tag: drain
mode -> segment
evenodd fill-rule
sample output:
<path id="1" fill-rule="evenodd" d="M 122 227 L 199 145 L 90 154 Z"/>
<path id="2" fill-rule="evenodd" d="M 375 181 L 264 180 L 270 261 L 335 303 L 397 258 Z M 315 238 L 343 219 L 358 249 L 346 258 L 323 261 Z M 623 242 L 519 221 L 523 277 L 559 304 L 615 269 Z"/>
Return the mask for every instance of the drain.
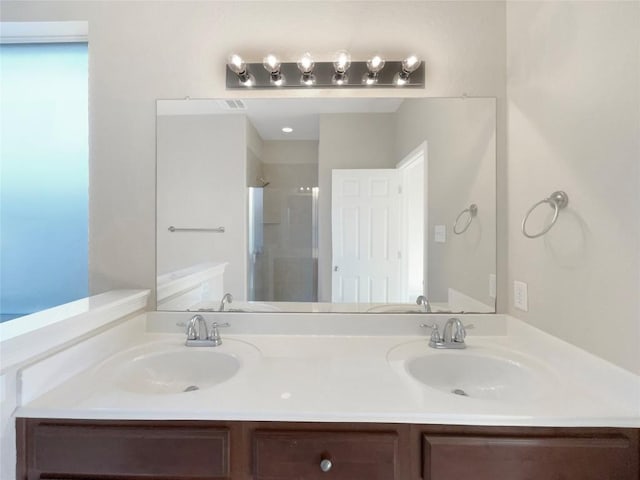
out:
<path id="1" fill-rule="evenodd" d="M 195 385 L 191 385 L 187 387 L 182 391 L 185 392 L 189 392 L 199 390 L 199 387 Z"/>
<path id="2" fill-rule="evenodd" d="M 451 393 L 462 396 L 469 396 L 464 390 L 460 389 L 453 389 Z"/>

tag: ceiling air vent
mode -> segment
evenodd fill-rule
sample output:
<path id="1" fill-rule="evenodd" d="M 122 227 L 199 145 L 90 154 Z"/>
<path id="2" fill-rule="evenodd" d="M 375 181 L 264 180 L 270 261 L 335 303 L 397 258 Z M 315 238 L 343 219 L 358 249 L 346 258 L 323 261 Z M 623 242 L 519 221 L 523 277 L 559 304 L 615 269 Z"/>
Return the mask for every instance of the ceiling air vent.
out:
<path id="1" fill-rule="evenodd" d="M 242 100 L 226 99 L 224 100 L 220 100 L 220 104 L 223 109 L 233 111 L 248 110 L 245 104 Z"/>

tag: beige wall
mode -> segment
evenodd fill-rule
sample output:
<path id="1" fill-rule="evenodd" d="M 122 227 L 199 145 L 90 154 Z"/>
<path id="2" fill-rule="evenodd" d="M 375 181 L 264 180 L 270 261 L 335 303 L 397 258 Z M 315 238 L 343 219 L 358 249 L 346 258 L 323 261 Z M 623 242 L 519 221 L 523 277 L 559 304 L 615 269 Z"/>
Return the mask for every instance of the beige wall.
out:
<path id="1" fill-rule="evenodd" d="M 508 245 L 509 312 L 547 331 L 636 373 L 640 371 L 640 2 L 507 2 L 508 145 Z M 529 240 L 520 233 L 520 223 L 527 208 L 558 189 L 566 190 L 570 205 L 562 211 L 555 227 L 545 237 Z M 513 308 L 512 280 L 528 282 L 529 309 L 526 313 Z"/>
<path id="2" fill-rule="evenodd" d="M 158 207 L 157 212 L 157 231 L 158 275 L 193 266 L 202 262 L 228 262 L 224 276 L 224 290 L 234 292 L 238 299 L 245 299 L 247 266 L 246 217 L 247 205 L 246 182 L 246 117 L 239 115 L 171 115 L 158 117 L 157 172 Z M 179 227 L 204 228 L 225 227 L 225 234 L 214 233 L 170 232 L 166 229 L 171 225 Z"/>
<path id="3" fill-rule="evenodd" d="M 4 1 L 0 2 L 0 17 L 4 21 L 46 21 L 85 20 L 89 21 L 90 117 L 90 290 L 98 293 L 112 288 L 135 287 L 153 288 L 155 281 L 155 134 L 155 99 L 160 98 L 185 98 L 237 97 L 239 92 L 226 92 L 224 84 L 224 63 L 229 52 L 238 51 L 250 60 L 260 60 L 268 49 L 281 54 L 284 60 L 293 61 L 306 49 L 326 60 L 339 48 L 349 48 L 354 58 L 363 58 L 375 51 L 381 51 L 390 58 L 400 58 L 413 50 L 428 63 L 426 90 L 401 91 L 398 95 L 456 96 L 463 94 L 504 97 L 505 5 L 501 2 L 308 2 L 120 1 Z M 355 94 L 351 91 L 328 93 L 335 96 Z M 379 91 L 369 91 L 359 95 L 380 95 Z M 265 91 L 245 95 L 268 96 Z M 319 95 L 302 91 L 298 95 Z"/>
<path id="4" fill-rule="evenodd" d="M 638 373 L 639 342 L 638 147 L 638 7 L 638 2 L 212 2 L 1 1 L 0 17 L 4 21 L 44 21 L 85 20 L 89 21 L 90 115 L 90 280 L 92 293 L 122 287 L 154 287 L 155 273 L 155 98 L 238 97 L 238 93 L 224 90 L 224 61 L 229 52 L 238 51 L 251 60 L 261 59 L 266 46 L 291 61 L 307 48 L 325 60 L 338 48 L 348 48 L 357 59 L 378 50 L 396 59 L 413 50 L 427 63 L 427 88 L 397 93 L 432 96 L 498 96 L 498 239 L 499 311 L 510 311 L 538 326 Z M 557 188 L 567 189 L 571 204 L 554 230 L 544 239 L 526 240 L 519 232 L 519 222 L 528 207 Z M 511 308 L 511 283 L 515 278 L 529 283 L 530 309 L 526 315 Z M 509 85 L 509 125 L 506 129 L 506 71 Z M 505 160 L 505 134 L 509 134 L 509 165 Z M 329 96 L 351 95 L 355 92 L 332 91 Z M 316 95 L 320 92 L 298 92 L 294 95 Z M 263 91 L 244 95 L 265 96 Z M 375 90 L 357 95 L 377 95 Z"/>

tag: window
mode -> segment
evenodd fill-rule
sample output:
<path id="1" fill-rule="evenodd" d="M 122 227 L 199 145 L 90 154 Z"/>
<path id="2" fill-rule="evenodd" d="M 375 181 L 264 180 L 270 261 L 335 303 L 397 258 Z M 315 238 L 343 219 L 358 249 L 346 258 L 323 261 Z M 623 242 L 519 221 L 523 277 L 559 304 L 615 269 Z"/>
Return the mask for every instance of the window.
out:
<path id="1" fill-rule="evenodd" d="M 88 296 L 88 49 L 86 43 L 0 44 L 0 319 L 4 321 Z"/>

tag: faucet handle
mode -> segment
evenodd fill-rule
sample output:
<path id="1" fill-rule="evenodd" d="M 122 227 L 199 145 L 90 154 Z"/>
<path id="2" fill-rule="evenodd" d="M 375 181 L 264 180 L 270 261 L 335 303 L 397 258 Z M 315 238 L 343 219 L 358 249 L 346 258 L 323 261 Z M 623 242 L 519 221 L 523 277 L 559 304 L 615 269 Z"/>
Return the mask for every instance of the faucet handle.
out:
<path id="1" fill-rule="evenodd" d="M 456 342 L 464 342 L 466 337 L 466 330 L 473 329 L 475 328 L 474 324 L 472 324 L 464 325 L 461 321 L 455 333 L 453 340 Z"/>
<path id="2" fill-rule="evenodd" d="M 223 323 L 213 322 L 209 330 L 209 337 L 207 337 L 211 340 L 220 340 L 220 334 L 218 328 L 226 327 L 230 327 L 230 324 L 227 322 Z"/>
<path id="3" fill-rule="evenodd" d="M 186 329 L 187 340 L 193 340 L 197 339 L 197 333 L 195 327 L 195 325 L 191 322 L 187 323 L 183 322 L 176 322 L 176 326 L 181 327 Z"/>
<path id="4" fill-rule="evenodd" d="M 440 342 L 443 340 L 442 339 L 439 332 L 438 325 L 437 323 L 431 324 L 426 324 L 422 323 L 424 324 L 420 324 L 420 327 L 426 328 L 430 328 L 432 329 L 431 334 L 430 341 L 436 343 Z"/>

